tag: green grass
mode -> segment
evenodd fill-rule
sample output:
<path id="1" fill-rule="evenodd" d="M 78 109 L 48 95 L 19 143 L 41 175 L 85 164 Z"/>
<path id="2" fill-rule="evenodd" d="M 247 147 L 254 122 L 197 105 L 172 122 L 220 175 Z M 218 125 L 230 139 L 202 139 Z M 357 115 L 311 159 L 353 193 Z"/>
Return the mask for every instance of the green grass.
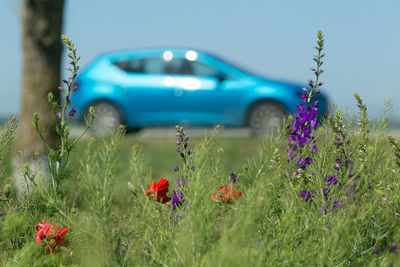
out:
<path id="1" fill-rule="evenodd" d="M 143 149 L 143 168 L 148 170 L 147 175 L 141 178 L 150 184 L 152 179 L 157 181 L 162 177 L 171 181 L 170 184 L 176 184 L 177 176 L 173 169 L 174 165 L 179 165 L 181 159 L 179 154 L 176 150 L 177 148 L 175 136 L 164 138 L 149 139 L 147 138 L 141 138 L 131 133 L 124 138 L 120 147 L 119 158 L 113 178 L 115 181 L 115 195 L 119 205 L 126 205 L 126 199 L 130 196 L 130 192 L 126 189 L 127 183 L 133 178 L 129 176 L 130 160 L 133 146 L 137 146 Z M 254 138 L 220 138 L 218 144 L 212 152 L 221 156 L 221 175 L 225 174 L 227 179 L 233 170 L 237 172 L 241 171 L 243 166 L 258 153 L 259 148 L 262 143 L 262 139 Z M 71 155 L 71 164 L 75 174 L 79 173 L 80 162 L 89 142 L 89 139 L 84 139 L 76 150 Z M 191 148 L 201 143 L 202 138 L 193 138 L 189 140 Z M 204 177 L 208 181 L 215 177 Z"/>
<path id="2" fill-rule="evenodd" d="M 144 192 L 151 181 L 164 177 L 170 181 L 169 197 L 178 186 L 174 183 L 179 176 L 171 169 L 182 160 L 177 152 L 174 138 L 156 139 L 139 139 L 135 136 L 124 137 L 115 152 L 110 152 L 114 163 L 104 164 L 104 154 L 111 141 L 96 140 L 88 149 L 89 140 L 85 140 L 72 155 L 72 176 L 67 184 L 68 196 L 66 203 L 59 203 L 60 208 L 68 212 L 66 218 L 47 204 L 43 188 L 20 200 L 12 200 L 1 206 L 5 213 L 0 219 L 0 245 L 3 265 L 42 266 L 123 266 L 323 266 L 385 266 L 389 263 L 398 264 L 400 257 L 388 249 L 391 243 L 399 243 L 400 233 L 399 207 L 400 199 L 399 169 L 392 160 L 390 146 L 384 134 L 369 137 L 367 149 L 367 167 L 360 178 L 371 186 L 361 189 L 356 201 L 347 201 L 346 197 L 335 192 L 346 204 L 335 212 L 321 213 L 318 209 L 325 203 L 320 193 L 311 201 L 306 202 L 299 196 L 304 187 L 299 178 L 281 179 L 287 168 L 294 168 L 286 159 L 287 137 L 281 134 L 267 139 L 228 139 L 222 138 L 190 139 L 189 147 L 194 148 L 193 159 L 197 166 L 196 170 L 190 178 L 185 192 L 188 205 L 182 206 L 182 210 L 171 211 L 168 205 L 159 203 L 145 196 Z M 318 193 L 327 173 L 332 173 L 336 155 L 332 132 L 326 127 L 318 128 L 317 135 L 319 150 L 309 168 L 316 175 L 307 188 Z M 40 220 L 60 225 L 69 225 L 67 236 L 69 243 L 58 254 L 48 255 L 44 254 L 45 247 L 35 244 L 35 226 Z M 228 175 L 235 170 L 240 178 L 234 189 L 244 192 L 242 197 L 230 205 L 214 202 L 209 198 L 220 186 L 228 183 Z M 354 128 L 350 133 L 350 148 L 358 158 L 357 146 L 362 135 Z M 142 161 L 137 157 L 132 171 L 132 149 L 133 145 L 142 147 Z M 111 165 L 111 181 L 105 181 L 102 175 Z M 127 185 L 128 180 L 135 186 L 136 198 Z M 102 205 L 105 195 L 109 194 L 110 206 Z M 105 183 L 111 188 L 111 194 L 102 190 Z M 372 247 L 378 247 L 379 254 L 372 253 Z M 353 168 L 357 169 L 361 166 L 356 162 Z M 18 244 L 12 241 L 19 236 Z"/>

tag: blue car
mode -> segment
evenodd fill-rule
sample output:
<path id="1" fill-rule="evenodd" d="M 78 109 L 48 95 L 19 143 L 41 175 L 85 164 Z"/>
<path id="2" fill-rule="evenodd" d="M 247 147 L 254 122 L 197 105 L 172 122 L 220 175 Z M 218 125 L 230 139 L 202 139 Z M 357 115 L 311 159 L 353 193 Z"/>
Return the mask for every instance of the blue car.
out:
<path id="1" fill-rule="evenodd" d="M 96 120 L 92 127 L 95 134 L 104 134 L 113 130 L 120 124 L 124 124 L 133 129 L 139 129 L 145 127 L 182 125 L 208 127 L 220 124 L 230 127 L 250 127 L 255 135 L 265 135 L 273 128 L 281 126 L 284 115 L 296 112 L 303 86 L 264 78 L 253 75 L 212 55 L 191 49 L 157 48 L 109 53 L 100 56 L 77 77 L 78 90 L 72 96 L 72 105 L 77 111 L 78 116 L 81 120 L 87 115 L 89 106 L 93 106 L 95 110 Z M 318 98 L 320 105 L 320 115 L 327 110 L 328 103 L 325 95 L 319 94 Z"/>

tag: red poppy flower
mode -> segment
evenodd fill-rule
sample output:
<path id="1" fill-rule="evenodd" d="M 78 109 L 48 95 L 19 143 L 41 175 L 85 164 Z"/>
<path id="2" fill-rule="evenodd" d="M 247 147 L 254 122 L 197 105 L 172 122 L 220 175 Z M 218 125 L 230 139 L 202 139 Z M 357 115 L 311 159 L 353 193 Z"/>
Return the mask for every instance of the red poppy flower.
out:
<path id="1" fill-rule="evenodd" d="M 233 186 L 229 185 L 224 185 L 226 186 L 220 186 L 218 192 L 212 195 L 211 194 L 211 199 L 215 200 L 216 201 L 220 201 L 229 204 L 233 201 L 231 200 L 237 200 L 242 194 L 242 192 L 240 191 L 235 191 Z"/>
<path id="2" fill-rule="evenodd" d="M 40 222 L 36 227 L 37 230 L 36 235 L 36 241 L 40 246 L 43 240 L 45 240 L 46 241 L 48 245 L 46 249 L 46 253 L 49 254 L 51 249 L 53 253 L 57 252 L 55 248 L 59 245 L 65 246 L 67 242 L 63 236 L 67 233 L 68 229 L 67 227 L 63 229 L 49 223 L 44 222 Z"/>
<path id="3" fill-rule="evenodd" d="M 156 182 L 155 184 L 154 179 L 151 183 L 146 192 L 147 197 L 150 194 L 156 197 L 156 201 L 163 203 L 165 203 L 171 200 L 171 198 L 166 195 L 169 190 L 169 183 L 167 179 L 161 178 L 157 184 Z"/>

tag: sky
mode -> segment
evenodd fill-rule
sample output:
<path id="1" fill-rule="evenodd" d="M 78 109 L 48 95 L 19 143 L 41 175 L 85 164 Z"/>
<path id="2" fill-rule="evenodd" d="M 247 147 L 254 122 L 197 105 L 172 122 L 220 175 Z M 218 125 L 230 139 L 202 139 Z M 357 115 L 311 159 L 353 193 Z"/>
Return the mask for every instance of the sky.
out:
<path id="1" fill-rule="evenodd" d="M 335 104 L 351 113 L 357 111 L 353 95 L 354 91 L 361 95 L 368 107 L 371 116 L 376 117 L 382 112 L 385 102 L 389 97 L 393 104 L 392 119 L 400 120 L 400 84 L 397 80 L 400 76 L 400 0 L 338 0 L 332 1 L 302 0 L 200 0 L 143 0 L 139 1 L 125 0 L 114 1 L 102 0 L 65 0 L 63 33 L 72 38 L 78 48 L 77 52 L 81 57 L 80 65 L 83 69 L 100 54 L 106 52 L 147 47 L 184 47 L 208 51 L 245 68 L 249 71 L 268 78 L 280 79 L 306 85 L 308 78 L 313 78 L 313 74 L 308 68 L 315 65 L 312 60 L 317 32 L 321 28 L 325 37 L 325 71 L 321 77 L 325 84 L 323 89 Z M 23 60 L 19 12 L 23 1 L 19 0 L 0 0 L 0 47 L 2 64 L 0 64 L 0 116 L 18 115 L 20 109 L 21 83 Z M 64 56 L 64 68 L 67 61 Z M 64 71 L 63 78 L 68 74 Z"/>

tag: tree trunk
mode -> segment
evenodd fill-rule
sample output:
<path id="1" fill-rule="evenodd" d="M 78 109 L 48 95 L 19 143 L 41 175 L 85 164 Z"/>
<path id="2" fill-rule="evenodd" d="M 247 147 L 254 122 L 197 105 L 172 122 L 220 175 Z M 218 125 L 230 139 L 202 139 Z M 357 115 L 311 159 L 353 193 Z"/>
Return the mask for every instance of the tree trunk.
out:
<path id="1" fill-rule="evenodd" d="M 48 92 L 52 92 L 57 99 L 61 96 L 58 87 L 60 84 L 60 68 L 62 49 L 62 44 L 61 37 L 64 0 L 24 0 L 24 6 L 21 13 L 22 37 L 24 61 L 20 117 L 19 130 L 16 137 L 15 146 L 19 158 L 19 162 L 26 162 L 36 159 L 38 154 L 45 156 L 47 151 L 42 141 L 33 127 L 33 113 L 36 112 L 39 116 L 39 125 L 43 130 L 43 135 L 50 147 L 54 147 L 57 143 L 54 115 L 51 111 L 51 107 L 47 99 Z"/>
<path id="2" fill-rule="evenodd" d="M 25 5 L 21 15 L 22 22 L 23 44 L 24 62 L 19 132 L 16 139 L 16 149 L 23 152 L 23 161 L 27 161 L 33 158 L 35 153 L 46 154 L 45 146 L 32 125 L 33 112 L 37 112 L 39 116 L 39 124 L 43 131 L 43 135 L 50 146 L 56 145 L 55 120 L 51 111 L 51 107 L 47 100 L 48 93 L 52 92 L 57 99 L 60 95 L 58 88 L 60 84 L 60 68 L 62 49 L 61 35 L 64 0 L 25 0 Z"/>

